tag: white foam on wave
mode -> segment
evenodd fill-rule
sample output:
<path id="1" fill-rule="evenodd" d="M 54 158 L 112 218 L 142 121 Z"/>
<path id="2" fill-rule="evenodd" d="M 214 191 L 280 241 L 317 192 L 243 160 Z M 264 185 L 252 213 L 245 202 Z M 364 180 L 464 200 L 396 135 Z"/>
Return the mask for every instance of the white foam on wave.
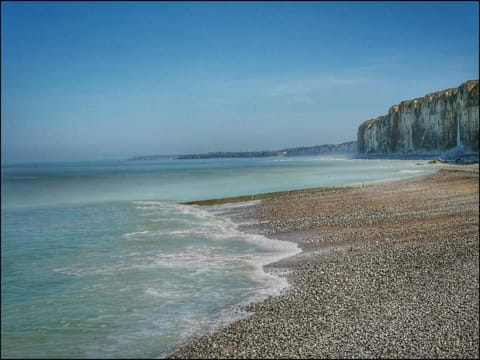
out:
<path id="1" fill-rule="evenodd" d="M 209 332 L 248 315 L 245 311 L 241 311 L 240 307 L 254 301 L 259 301 L 271 295 L 280 294 L 288 285 L 286 278 L 278 274 L 264 271 L 263 266 L 302 251 L 295 243 L 267 238 L 262 235 L 243 233 L 238 229 L 239 225 L 226 216 L 217 216 L 208 208 L 151 201 L 143 201 L 132 204 L 140 214 L 147 213 L 154 217 L 174 219 L 167 228 L 160 224 L 142 223 L 142 227 L 125 234 L 118 238 L 125 250 L 120 255 L 110 258 L 108 263 L 83 263 L 71 264 L 55 270 L 61 273 L 77 277 L 120 275 L 116 278 L 105 278 L 101 283 L 108 288 L 119 279 L 128 278 L 132 271 L 149 274 L 141 284 L 121 281 L 122 289 L 114 290 L 129 293 L 141 294 L 149 305 L 158 303 L 159 309 L 181 302 L 188 304 L 200 304 L 213 297 L 210 308 L 223 310 L 185 313 L 185 316 L 161 316 L 154 313 L 143 323 L 136 323 L 135 332 L 117 333 L 112 336 L 113 346 L 123 347 L 140 337 L 165 336 L 166 331 L 172 331 L 171 336 L 179 336 L 174 330 L 186 331 L 179 338 L 197 335 L 201 332 Z M 236 305 L 222 305 L 226 295 L 219 289 L 228 289 L 234 286 L 241 298 Z M 186 236 L 191 237 L 192 241 L 166 242 L 167 246 L 162 246 L 161 240 L 167 238 L 174 240 Z M 158 243 L 145 243 L 140 246 L 131 241 L 157 239 Z M 219 286 L 216 279 L 226 279 L 225 287 Z M 174 223 L 177 217 L 184 219 L 186 223 Z M 182 321 L 191 321 L 191 324 L 181 324 Z M 237 295 L 229 303 L 237 302 Z M 240 204 L 240 208 L 253 204 Z M 221 211 L 221 205 L 214 208 Z M 255 282 L 245 281 L 245 277 Z M 151 269 L 158 272 L 146 272 Z M 194 240 L 202 238 L 200 242 Z"/>
<path id="2" fill-rule="evenodd" d="M 245 233 L 238 229 L 240 224 L 234 222 L 226 216 L 220 214 L 236 209 L 241 209 L 258 204 L 260 200 L 238 203 L 202 207 L 195 205 L 187 205 L 167 203 L 156 201 L 142 201 L 134 202 L 136 209 L 143 213 L 150 213 L 159 218 L 167 217 L 174 219 L 180 215 L 186 222 L 173 228 L 162 230 L 142 230 L 125 234 L 123 238 L 129 240 L 146 240 L 158 237 L 159 241 L 165 238 L 173 239 L 183 237 L 192 237 L 192 245 L 174 249 L 170 252 L 161 250 L 145 258 L 141 261 L 132 259 L 129 267 L 137 269 L 162 268 L 175 269 L 192 272 L 192 276 L 203 276 L 207 272 L 216 272 L 235 268 L 252 281 L 258 284 L 254 295 L 248 301 L 259 301 L 271 295 L 278 295 L 289 286 L 285 276 L 277 273 L 264 271 L 264 266 L 284 258 L 299 254 L 301 250 L 296 243 L 268 238 L 262 235 Z M 228 242 L 235 242 L 242 241 L 253 246 L 233 251 L 228 251 Z M 213 244 L 200 246 L 194 242 L 197 237 L 213 241 Z M 151 289 L 150 295 L 154 294 Z"/>
<path id="3" fill-rule="evenodd" d="M 148 239 L 154 236 L 182 237 L 187 236 L 194 238 L 205 238 L 209 240 L 219 242 L 219 246 L 228 246 L 227 243 L 231 241 L 243 241 L 253 246 L 251 250 L 241 253 L 227 253 L 225 249 L 212 246 L 201 248 L 194 246 L 178 249 L 173 253 L 158 253 L 153 260 L 154 264 L 170 268 L 181 268 L 190 269 L 200 272 L 220 269 L 235 261 L 242 261 L 250 270 L 245 273 L 250 279 L 262 285 L 261 297 L 278 293 L 289 285 L 285 278 L 272 273 L 265 272 L 263 266 L 277 261 L 283 258 L 295 255 L 302 251 L 297 244 L 292 242 L 268 238 L 262 235 L 245 233 L 238 229 L 240 224 L 233 222 L 229 217 L 218 214 L 237 209 L 241 209 L 258 204 L 260 200 L 203 207 L 195 205 L 188 205 L 168 203 L 157 201 L 136 201 L 132 203 L 141 211 L 163 210 L 163 216 L 175 217 L 175 213 L 187 217 L 191 223 L 180 228 L 167 230 L 141 231 L 125 234 L 124 238 L 137 240 Z M 262 251 L 254 249 L 259 247 Z"/>
<path id="4" fill-rule="evenodd" d="M 311 161 L 309 160 L 318 161 L 349 161 L 353 160 L 353 159 L 346 157 L 341 157 L 327 156 L 323 155 L 325 156 L 318 156 L 306 158 L 305 157 L 304 161 Z"/>
<path id="5" fill-rule="evenodd" d="M 242 210 L 248 207 L 251 207 L 261 203 L 261 200 L 250 200 L 252 201 L 248 201 L 236 203 L 229 203 L 218 205 L 213 205 L 205 206 L 205 207 L 208 211 L 209 212 L 217 215 L 221 215 L 227 213 L 237 211 L 235 210 L 240 209 Z"/>
<path id="6" fill-rule="evenodd" d="M 175 213 L 185 215 L 191 220 L 190 224 L 181 225 L 168 229 L 142 229 L 122 235 L 122 239 L 131 241 L 158 240 L 160 244 L 163 239 L 170 239 L 188 237 L 192 239 L 191 245 L 185 246 L 185 241 L 181 246 L 174 248 L 164 247 L 155 245 L 153 253 L 146 253 L 142 251 L 128 253 L 119 257 L 111 263 L 89 267 L 84 264 L 75 264 L 54 270 L 67 275 L 79 277 L 98 275 L 112 275 L 122 271 L 162 268 L 191 270 L 197 275 L 206 272 L 237 268 L 246 276 L 257 283 L 261 284 L 259 293 L 266 294 L 275 294 L 288 286 L 285 278 L 264 271 L 262 266 L 302 252 L 296 243 L 268 238 L 262 235 L 245 233 L 238 229 L 239 225 L 226 216 L 217 216 L 207 209 L 197 206 L 173 204 L 151 201 L 134 202 L 141 205 L 149 204 L 154 207 L 165 209 L 165 215 L 175 218 Z M 236 243 L 234 252 L 229 249 L 228 242 Z M 253 245 L 245 247 L 238 247 L 238 241 Z M 209 240 L 206 242 L 199 243 L 194 240 L 199 238 Z M 138 209 L 142 212 L 150 210 Z"/>
<path id="7" fill-rule="evenodd" d="M 128 239 L 130 238 L 134 238 L 148 234 L 152 233 L 150 232 L 152 231 L 145 230 L 143 231 L 134 232 L 130 233 L 127 233 L 121 236 Z"/>
<path id="8" fill-rule="evenodd" d="M 122 237 L 127 240 L 146 241 L 154 239 L 158 239 L 160 241 L 167 238 L 186 237 L 199 238 L 220 239 L 224 240 L 228 238 L 236 235 L 236 233 L 232 233 L 228 236 L 229 230 L 218 224 L 201 227 L 194 227 L 181 230 L 147 230 L 124 234 Z"/>
<path id="9" fill-rule="evenodd" d="M 423 172 L 423 170 L 400 170 L 399 173 L 418 173 Z"/>
<path id="10" fill-rule="evenodd" d="M 155 206 L 165 207 L 163 206 L 168 205 L 169 205 L 169 203 L 160 201 L 152 201 L 148 200 L 150 201 L 132 201 L 132 204 L 137 205 Z"/>
<path id="11" fill-rule="evenodd" d="M 233 261 L 248 257 L 248 255 L 228 254 L 222 248 L 208 247 L 200 247 L 190 246 L 174 253 L 159 253 L 154 257 L 153 262 L 157 265 L 170 268 L 182 268 L 192 270 L 219 270 L 224 269 L 227 265 Z"/>
<path id="12" fill-rule="evenodd" d="M 168 292 L 163 289 L 155 289 L 151 287 L 149 287 L 143 292 L 147 295 L 152 296 L 173 302 L 184 297 L 189 294 L 179 289 L 174 290 L 170 288 Z"/>
<path id="13" fill-rule="evenodd" d="M 183 210 L 205 219 L 209 219 L 214 224 L 213 228 L 215 232 L 211 234 L 215 239 L 227 239 L 231 237 L 245 241 L 268 251 L 267 254 L 256 253 L 242 259 L 250 264 L 253 270 L 248 273 L 249 278 L 264 285 L 257 293 L 255 300 L 257 301 L 269 295 L 274 295 L 278 294 L 288 286 L 286 278 L 277 274 L 264 271 L 263 266 L 277 261 L 284 258 L 296 255 L 302 251 L 297 244 L 292 242 L 268 238 L 262 235 L 245 233 L 238 230 L 239 224 L 235 223 L 227 217 L 223 216 L 214 216 L 207 210 L 202 209 L 195 205 Z M 221 206 L 216 207 L 218 210 Z"/>
<path id="14" fill-rule="evenodd" d="M 139 210 L 152 211 L 167 211 L 175 209 L 178 204 L 174 203 L 167 202 L 161 201 L 133 201 L 132 204 L 135 208 Z"/>
<path id="15" fill-rule="evenodd" d="M 170 235 L 179 235 L 183 234 L 187 235 L 191 232 L 188 230 L 175 230 L 171 231 L 163 230 L 143 230 L 145 231 L 140 231 L 129 233 L 123 234 L 122 237 L 127 240 L 143 241 L 150 240 L 153 238 L 159 238 Z"/>
<path id="16" fill-rule="evenodd" d="M 183 321 L 190 322 L 179 338 L 186 342 L 191 339 L 201 335 L 209 334 L 233 322 L 253 314 L 242 309 L 249 303 L 263 300 L 270 296 L 280 295 L 289 286 L 286 275 L 289 271 L 265 272 L 263 266 L 277 261 L 284 258 L 298 254 L 301 250 L 296 243 L 268 238 L 261 235 L 243 233 L 237 230 L 238 225 L 227 218 L 218 216 L 216 221 L 224 223 L 217 228 L 227 230 L 229 234 L 234 234 L 238 238 L 269 250 L 266 254 L 255 252 L 240 256 L 235 254 L 216 253 L 210 249 L 205 249 L 203 253 L 192 248 L 190 253 L 181 255 L 182 259 L 177 257 L 167 258 L 163 257 L 156 259 L 163 265 L 177 265 L 179 259 L 183 267 L 185 259 L 189 262 L 189 266 L 197 266 L 197 273 L 207 267 L 214 268 L 216 262 L 219 270 L 223 270 L 225 262 L 234 261 L 241 261 L 249 265 L 244 274 L 260 286 L 252 290 L 253 295 L 232 307 L 225 308 L 217 313 L 197 318 L 184 317 Z M 149 294 L 157 296 L 163 296 L 161 291 L 150 290 Z M 195 208 L 192 212 L 205 210 Z M 168 351 L 161 356 L 168 355 Z"/>
<path id="17" fill-rule="evenodd" d="M 252 266 L 253 270 L 247 274 L 249 278 L 255 281 L 260 281 L 263 285 L 262 289 L 258 289 L 257 293 L 252 300 L 255 301 L 259 301 L 271 295 L 278 295 L 289 286 L 287 279 L 279 273 L 267 272 L 264 270 L 264 266 L 278 261 L 284 258 L 296 255 L 302 251 L 296 243 L 268 238 L 262 235 L 252 235 L 246 238 L 247 241 L 255 243 L 261 243 L 261 245 L 270 249 L 274 249 L 275 252 L 264 255 L 257 255 L 247 260 Z"/>

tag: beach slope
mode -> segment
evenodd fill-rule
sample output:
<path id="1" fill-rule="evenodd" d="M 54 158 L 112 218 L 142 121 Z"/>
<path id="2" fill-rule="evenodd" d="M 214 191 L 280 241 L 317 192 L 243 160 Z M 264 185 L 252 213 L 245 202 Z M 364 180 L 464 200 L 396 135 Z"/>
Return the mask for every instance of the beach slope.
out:
<path id="1" fill-rule="evenodd" d="M 304 251 L 299 255 L 271 264 L 266 268 L 288 268 L 290 286 L 284 294 L 250 306 L 253 315 L 232 324 L 211 335 L 195 340 L 172 354 L 171 358 L 367 358 L 479 358 L 479 175 L 477 166 L 450 166 L 430 175 L 409 179 L 351 187 L 327 188 L 323 191 L 282 194 L 264 198 L 244 215 L 262 225 L 244 230 L 260 232 L 274 238 L 296 241 Z"/>

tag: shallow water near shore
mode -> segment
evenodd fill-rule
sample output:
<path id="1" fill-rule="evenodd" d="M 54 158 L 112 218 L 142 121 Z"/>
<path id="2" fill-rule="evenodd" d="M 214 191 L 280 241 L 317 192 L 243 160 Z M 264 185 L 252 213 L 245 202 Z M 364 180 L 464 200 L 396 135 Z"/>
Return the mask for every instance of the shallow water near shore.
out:
<path id="1" fill-rule="evenodd" d="M 125 358 L 162 356 L 190 337 L 245 315 L 237 306 L 280 292 L 287 285 L 285 279 L 262 272 L 262 266 L 300 251 L 295 243 L 269 239 L 260 235 L 242 233 L 228 217 L 229 213 L 255 203 L 205 207 L 178 205 L 183 201 L 232 196 L 414 176 L 435 171 L 435 166 L 416 166 L 417 161 L 385 160 L 354 160 L 342 157 L 300 157 L 296 158 L 276 158 L 92 162 L 6 165 L 2 169 L 2 357 L 76 357 Z"/>

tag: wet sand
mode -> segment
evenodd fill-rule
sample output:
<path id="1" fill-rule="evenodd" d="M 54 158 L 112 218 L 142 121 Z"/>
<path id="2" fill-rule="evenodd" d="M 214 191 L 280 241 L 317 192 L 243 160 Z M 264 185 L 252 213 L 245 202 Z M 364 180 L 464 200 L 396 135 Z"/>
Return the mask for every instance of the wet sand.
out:
<path id="1" fill-rule="evenodd" d="M 284 294 L 249 306 L 252 316 L 238 321 L 214 333 L 191 342 L 172 354 L 172 358 L 369 358 L 479 358 L 479 174 L 478 165 L 448 166 L 431 175 L 397 181 L 275 194 L 263 197 L 261 202 L 243 210 L 233 218 L 255 223 L 241 228 L 245 231 L 261 233 L 273 238 L 297 242 L 303 250 L 301 254 L 266 266 L 266 270 L 287 269 L 290 286 Z"/>

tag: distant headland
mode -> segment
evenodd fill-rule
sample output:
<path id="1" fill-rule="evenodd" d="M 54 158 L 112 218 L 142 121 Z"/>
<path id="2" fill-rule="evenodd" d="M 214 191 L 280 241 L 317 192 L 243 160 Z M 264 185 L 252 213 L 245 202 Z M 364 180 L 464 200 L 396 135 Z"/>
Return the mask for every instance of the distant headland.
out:
<path id="1" fill-rule="evenodd" d="M 289 148 L 278 150 L 251 151 L 239 152 L 213 152 L 197 154 L 177 155 L 151 155 L 134 157 L 127 160 L 156 160 L 168 158 L 177 159 L 198 159 L 221 158 L 242 158 L 263 157 L 286 156 L 318 155 L 321 154 L 353 154 L 357 152 L 356 141 L 352 141 L 339 144 L 327 144 L 308 147 L 301 147 Z"/>

